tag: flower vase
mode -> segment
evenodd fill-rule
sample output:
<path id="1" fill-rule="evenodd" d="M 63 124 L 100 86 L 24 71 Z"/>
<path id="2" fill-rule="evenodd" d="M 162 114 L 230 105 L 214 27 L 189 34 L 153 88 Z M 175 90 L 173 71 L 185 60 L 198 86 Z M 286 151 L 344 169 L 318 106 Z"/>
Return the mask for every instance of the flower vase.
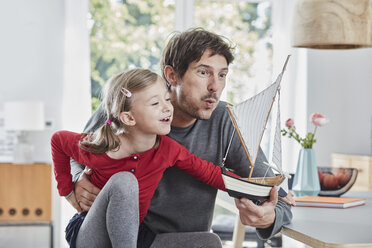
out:
<path id="1" fill-rule="evenodd" d="M 301 196 L 308 195 L 317 196 L 320 191 L 320 186 L 317 168 L 315 158 L 314 149 L 301 149 L 299 155 L 296 171 L 294 178 L 292 190 L 296 196 Z"/>

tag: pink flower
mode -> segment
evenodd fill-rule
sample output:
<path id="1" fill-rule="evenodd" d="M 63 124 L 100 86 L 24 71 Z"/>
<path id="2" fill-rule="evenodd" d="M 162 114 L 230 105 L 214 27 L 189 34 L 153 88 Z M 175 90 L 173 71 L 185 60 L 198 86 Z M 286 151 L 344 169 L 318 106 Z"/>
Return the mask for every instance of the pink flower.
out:
<path id="1" fill-rule="evenodd" d="M 307 149 L 311 149 L 316 141 L 315 136 L 317 128 L 326 124 L 330 121 L 323 114 L 317 113 L 315 113 L 310 116 L 310 121 L 313 123 L 314 127 L 314 131 L 312 132 L 308 132 L 304 138 L 303 138 L 296 132 L 296 128 L 295 128 L 293 119 L 289 118 L 286 122 L 285 124 L 287 128 L 287 130 L 285 129 L 281 130 L 282 135 L 284 136 L 288 136 L 288 138 L 292 138 L 296 140 L 303 148 Z"/>
<path id="2" fill-rule="evenodd" d="M 328 118 L 326 118 L 323 114 L 319 113 L 313 113 L 310 117 L 311 122 L 316 126 L 323 126 L 327 124 L 329 122 Z"/>
<path id="3" fill-rule="evenodd" d="M 285 123 L 286 127 L 291 128 L 293 125 L 294 127 L 294 123 L 293 119 L 289 118 Z"/>

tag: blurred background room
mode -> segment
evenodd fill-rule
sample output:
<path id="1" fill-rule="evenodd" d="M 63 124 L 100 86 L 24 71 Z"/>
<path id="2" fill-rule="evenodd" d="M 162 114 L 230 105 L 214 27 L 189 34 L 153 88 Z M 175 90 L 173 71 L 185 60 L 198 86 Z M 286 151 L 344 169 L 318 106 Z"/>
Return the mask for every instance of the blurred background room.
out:
<path id="1" fill-rule="evenodd" d="M 22 202 L 26 197 L 34 205 L 46 199 L 43 207 L 29 208 L 10 206 L 0 199 L 0 247 L 51 247 L 64 248 L 68 246 L 64 238 L 64 229 L 75 210 L 57 192 L 51 165 L 50 138 L 55 131 L 62 129 L 81 132 L 92 113 L 99 104 L 99 91 L 110 75 L 123 70 L 136 67 L 148 68 L 160 73 L 159 63 L 162 51 L 172 32 L 186 30 L 192 27 L 201 27 L 227 37 L 236 45 L 234 62 L 231 66 L 226 87 L 222 99 L 232 103 L 237 103 L 259 92 L 275 80 L 288 54 L 292 55 L 282 82 L 281 97 L 281 115 L 283 127 L 287 118 L 294 118 L 298 132 L 304 134 L 310 127 L 309 117 L 311 113 L 320 112 L 326 115 L 330 121 L 325 127 L 317 130 L 318 141 L 314 146 L 318 166 L 331 166 L 332 154 L 353 155 L 370 158 L 372 154 L 372 48 L 345 49 L 341 47 L 330 47 L 326 49 L 293 47 L 291 41 L 293 34 L 293 15 L 296 10 L 296 1 L 290 0 L 145 0 L 54 0 L 14 1 L 0 0 L 0 73 L 0 165 L 4 166 L 0 171 L 0 197 L 5 197 L 10 191 L 7 184 L 20 189 L 31 188 L 41 181 L 44 195 L 33 198 L 38 192 L 30 191 L 15 202 Z M 18 128 L 6 125 L 7 113 L 5 105 L 15 103 L 18 108 L 25 109 L 30 106 L 41 106 L 41 112 L 28 115 L 24 113 L 20 119 L 27 125 Z M 294 174 L 301 145 L 284 137 L 282 145 L 284 170 Z M 19 163 L 14 159 L 14 154 L 23 137 L 31 146 L 31 154 Z M 25 177 L 33 179 L 26 182 L 12 168 L 20 163 L 29 171 Z M 215 217 L 221 214 L 233 214 L 217 205 Z M 270 140 L 262 143 L 263 149 L 270 149 Z M 31 124 L 40 113 L 39 126 Z M 372 23 L 369 30 L 372 42 Z M 23 193 L 12 191 L 15 195 Z M 12 215 L 9 209 L 15 210 Z"/>

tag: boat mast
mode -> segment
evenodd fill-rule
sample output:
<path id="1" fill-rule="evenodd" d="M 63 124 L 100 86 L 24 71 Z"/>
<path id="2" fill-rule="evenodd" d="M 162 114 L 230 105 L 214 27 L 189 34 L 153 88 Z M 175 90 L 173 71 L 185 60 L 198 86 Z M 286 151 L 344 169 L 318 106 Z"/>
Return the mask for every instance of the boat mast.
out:
<path id="1" fill-rule="evenodd" d="M 238 127 L 236 123 L 236 121 L 229 107 L 227 106 L 226 106 L 232 121 L 239 138 L 241 143 L 243 147 L 247 157 L 251 165 L 251 170 L 249 171 L 252 171 L 254 166 L 252 163 L 249 153 L 246 147 L 240 132 Z M 251 175 L 251 173 L 250 172 L 249 179 Z"/>

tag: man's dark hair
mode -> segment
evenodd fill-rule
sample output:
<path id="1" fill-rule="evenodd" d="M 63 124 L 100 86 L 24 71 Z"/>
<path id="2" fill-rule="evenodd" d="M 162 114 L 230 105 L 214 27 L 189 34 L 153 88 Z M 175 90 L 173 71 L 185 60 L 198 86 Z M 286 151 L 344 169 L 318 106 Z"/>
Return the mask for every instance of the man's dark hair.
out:
<path id="1" fill-rule="evenodd" d="M 161 63 L 162 76 L 165 78 L 164 73 L 164 68 L 168 65 L 173 67 L 178 76 L 182 78 L 188 68 L 189 64 L 195 61 L 199 61 L 206 50 L 210 49 L 212 52 L 211 56 L 218 54 L 224 56 L 228 65 L 234 60 L 233 51 L 233 47 L 231 43 L 227 38 L 205 30 L 201 28 L 194 28 L 181 33 L 175 33 L 168 43 L 163 52 Z"/>

